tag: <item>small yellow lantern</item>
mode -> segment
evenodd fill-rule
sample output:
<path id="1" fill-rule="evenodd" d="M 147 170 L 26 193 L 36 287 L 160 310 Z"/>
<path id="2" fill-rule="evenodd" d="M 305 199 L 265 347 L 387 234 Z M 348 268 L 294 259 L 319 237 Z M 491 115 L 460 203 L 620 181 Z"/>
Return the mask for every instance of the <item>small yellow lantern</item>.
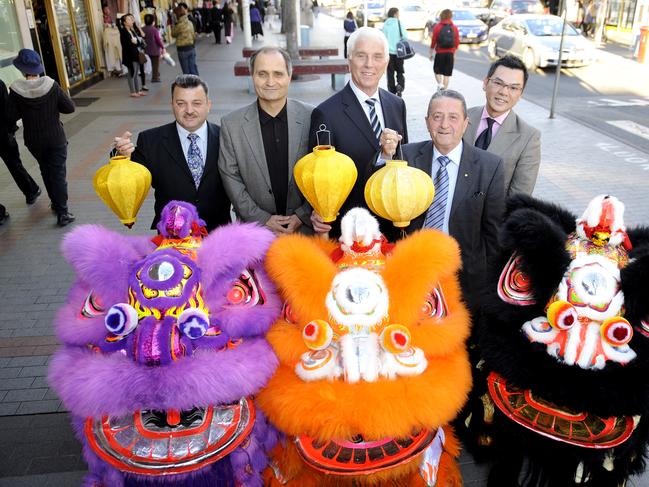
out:
<path id="1" fill-rule="evenodd" d="M 148 169 L 142 165 L 131 161 L 129 157 L 117 156 L 110 159 L 109 164 L 98 169 L 94 176 L 93 183 L 95 190 L 104 203 L 117 215 L 121 223 L 130 228 L 135 224 L 137 214 L 150 189 L 152 177 Z"/>
<path id="2" fill-rule="evenodd" d="M 294 176 L 299 189 L 314 209 L 322 218 L 324 222 L 331 222 L 335 220 L 338 212 L 351 191 L 357 178 L 357 170 L 352 159 L 345 155 L 337 152 L 332 145 L 319 145 L 314 148 L 312 153 L 306 155 L 297 162 L 294 168 Z"/>
<path id="3" fill-rule="evenodd" d="M 391 160 L 386 162 L 385 166 L 372 175 L 367 181 L 364 192 L 366 201 L 370 209 L 376 214 L 393 222 L 394 226 L 402 228 L 408 226 L 412 220 L 427 210 L 432 203 L 435 191 L 432 180 L 428 174 L 420 169 L 408 166 L 407 161 L 397 160 Z"/>

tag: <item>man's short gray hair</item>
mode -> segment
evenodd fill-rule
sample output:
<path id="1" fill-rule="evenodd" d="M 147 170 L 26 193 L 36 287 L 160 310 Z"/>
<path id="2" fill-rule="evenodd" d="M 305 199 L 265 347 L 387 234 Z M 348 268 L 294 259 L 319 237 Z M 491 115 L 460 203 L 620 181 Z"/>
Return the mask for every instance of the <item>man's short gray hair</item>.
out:
<path id="1" fill-rule="evenodd" d="M 352 33 L 348 40 L 347 46 L 348 56 L 350 59 L 355 49 L 356 43 L 361 39 L 372 39 L 380 42 L 384 45 L 385 58 L 389 59 L 389 45 L 386 37 L 381 30 L 371 27 L 361 27 Z"/>
<path id="2" fill-rule="evenodd" d="M 273 46 L 267 46 L 269 47 L 264 47 L 252 53 L 249 62 L 249 66 L 251 77 L 254 73 L 254 65 L 257 58 L 260 54 L 264 54 L 279 53 L 284 59 L 288 75 L 290 78 L 292 75 L 292 62 L 289 55 L 287 51 L 279 47 Z"/>
<path id="3" fill-rule="evenodd" d="M 464 96 L 459 92 L 454 90 L 450 90 L 446 90 L 436 91 L 432 96 L 429 102 L 427 113 L 427 116 L 430 115 L 430 112 L 433 101 L 444 97 L 449 98 L 455 99 L 461 102 L 463 111 L 464 118 L 467 118 L 468 115 L 466 102 Z"/>

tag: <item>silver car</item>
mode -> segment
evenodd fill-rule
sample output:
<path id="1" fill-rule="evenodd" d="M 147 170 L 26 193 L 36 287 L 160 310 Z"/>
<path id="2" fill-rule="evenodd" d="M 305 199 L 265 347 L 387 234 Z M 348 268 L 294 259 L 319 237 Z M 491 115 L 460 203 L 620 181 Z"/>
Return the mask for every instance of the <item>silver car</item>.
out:
<path id="1" fill-rule="evenodd" d="M 488 44 L 488 54 L 493 59 L 507 54 L 511 54 L 521 59 L 529 70 L 533 70 L 538 67 L 543 68 L 557 65 L 558 61 L 563 20 L 559 16 L 547 15 L 522 14 L 507 17 L 492 28 L 489 33 Z M 572 67 L 588 65 L 597 59 L 597 52 L 593 43 L 584 37 L 568 22 L 565 27 L 565 33 L 561 63 L 562 67 Z"/>

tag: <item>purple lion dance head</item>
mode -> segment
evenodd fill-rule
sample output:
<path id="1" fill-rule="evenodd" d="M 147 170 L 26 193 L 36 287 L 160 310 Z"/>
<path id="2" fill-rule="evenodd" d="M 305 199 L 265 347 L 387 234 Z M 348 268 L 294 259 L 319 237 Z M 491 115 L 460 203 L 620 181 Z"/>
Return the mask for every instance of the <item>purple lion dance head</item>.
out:
<path id="1" fill-rule="evenodd" d="M 95 225 L 81 226 L 66 236 L 62 250 L 78 277 L 56 320 L 57 334 L 63 343 L 50 366 L 49 379 L 71 413 L 90 470 L 84 485 L 97 487 L 148 486 L 262 486 L 260 473 L 267 465 L 267 455 L 277 437 L 251 399 L 273 374 L 278 361 L 263 336 L 282 308 L 274 288 L 263 270 L 263 257 L 274 236 L 269 231 L 250 224 L 236 224 L 218 229 L 204 238 L 195 208 L 184 202 L 171 202 L 164 208 L 155 244 L 145 238 L 127 237 Z"/>

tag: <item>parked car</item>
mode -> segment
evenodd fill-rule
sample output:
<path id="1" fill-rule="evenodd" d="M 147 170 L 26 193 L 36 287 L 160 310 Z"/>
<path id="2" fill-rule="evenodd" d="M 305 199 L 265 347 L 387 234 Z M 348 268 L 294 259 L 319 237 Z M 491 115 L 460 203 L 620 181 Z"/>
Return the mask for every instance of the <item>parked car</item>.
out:
<path id="1" fill-rule="evenodd" d="M 508 16 L 518 14 L 544 14 L 544 7 L 540 0 L 493 0 L 489 8 L 490 12 L 489 14 L 488 25 L 493 26 Z"/>
<path id="2" fill-rule="evenodd" d="M 477 43 L 484 42 L 488 37 L 488 27 L 483 21 L 479 20 L 471 10 L 467 9 L 451 9 L 453 13 L 452 21 L 458 29 L 461 43 Z M 441 9 L 435 17 L 428 22 L 425 32 L 427 37 L 431 37 L 434 26 L 440 21 Z"/>
<path id="3" fill-rule="evenodd" d="M 394 5 L 399 8 L 399 18 L 404 27 L 408 30 L 421 30 L 425 29 L 428 20 L 430 16 L 430 12 L 426 10 L 422 3 L 418 2 L 405 2 L 399 5 Z"/>
<path id="4" fill-rule="evenodd" d="M 541 15 L 523 14 L 510 16 L 490 29 L 487 49 L 489 56 L 493 59 L 507 54 L 511 54 L 521 59 L 529 70 L 548 67 L 558 65 L 559 51 L 563 21 L 560 17 L 551 15 Z M 570 24 L 566 22 L 561 64 L 563 68 L 588 65 L 597 59 L 597 52 L 593 42 L 585 38 Z"/>
<path id="5" fill-rule="evenodd" d="M 367 25 L 371 27 L 377 23 L 384 22 L 386 18 L 386 7 L 384 2 L 378 2 L 374 1 L 372 2 L 368 2 L 367 7 Z M 355 18 L 358 25 L 363 27 L 365 16 L 365 5 L 363 1 L 356 11 Z"/>

